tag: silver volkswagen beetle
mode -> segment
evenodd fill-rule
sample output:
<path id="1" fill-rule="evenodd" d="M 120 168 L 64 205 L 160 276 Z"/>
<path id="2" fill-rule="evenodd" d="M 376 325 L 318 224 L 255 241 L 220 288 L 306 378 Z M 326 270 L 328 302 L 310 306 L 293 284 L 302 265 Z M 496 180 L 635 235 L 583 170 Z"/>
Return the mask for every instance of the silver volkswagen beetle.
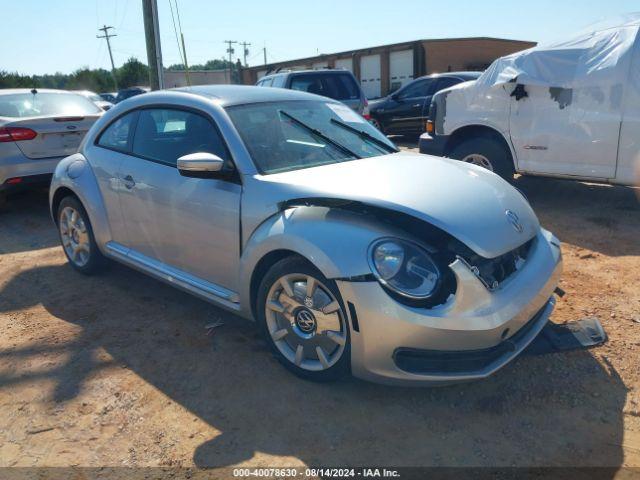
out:
<path id="1" fill-rule="evenodd" d="M 512 360 L 541 332 L 554 306 L 554 293 L 561 271 L 560 242 L 541 226 L 524 196 L 496 175 L 473 165 L 398 151 L 390 141 L 349 108 L 330 99 L 291 90 L 233 86 L 208 86 L 157 92 L 132 98 L 113 107 L 90 130 L 77 152 L 57 165 L 49 200 L 65 253 L 74 269 L 87 274 L 97 272 L 109 259 L 121 262 L 258 323 L 277 358 L 294 373 L 313 380 L 331 380 L 347 372 L 367 380 L 398 384 L 450 383 L 487 377 Z"/>

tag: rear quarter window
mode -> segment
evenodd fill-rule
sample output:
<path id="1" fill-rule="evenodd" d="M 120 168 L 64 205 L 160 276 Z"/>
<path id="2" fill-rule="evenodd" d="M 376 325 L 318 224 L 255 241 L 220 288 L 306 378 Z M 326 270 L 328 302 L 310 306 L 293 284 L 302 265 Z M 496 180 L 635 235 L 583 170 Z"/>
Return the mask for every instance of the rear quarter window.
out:
<path id="1" fill-rule="evenodd" d="M 347 73 L 340 73 L 336 72 L 335 74 L 313 73 L 296 75 L 292 77 L 291 81 L 290 88 L 294 90 L 304 91 L 338 100 L 356 100 L 360 98 L 360 91 L 353 77 Z"/>

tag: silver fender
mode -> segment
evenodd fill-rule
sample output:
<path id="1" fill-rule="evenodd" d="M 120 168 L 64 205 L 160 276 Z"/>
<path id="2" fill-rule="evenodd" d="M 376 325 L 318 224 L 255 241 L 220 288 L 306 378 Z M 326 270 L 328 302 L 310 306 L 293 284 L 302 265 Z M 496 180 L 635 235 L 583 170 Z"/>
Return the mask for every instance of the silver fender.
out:
<path id="1" fill-rule="evenodd" d="M 240 263 L 241 309 L 244 316 L 252 319 L 250 286 L 252 275 L 260 260 L 270 253 L 279 250 L 288 250 L 305 257 L 329 279 L 349 278 L 371 273 L 367 257 L 368 246 L 376 239 L 386 236 L 409 238 L 406 233 L 360 214 L 329 207 L 302 206 L 288 209 L 271 216 L 254 231 L 243 252 Z"/>
<path id="2" fill-rule="evenodd" d="M 88 214 L 97 244 L 101 251 L 105 253 L 104 246 L 111 238 L 111 234 L 104 204 L 97 181 L 91 167 L 84 156 L 80 153 L 76 153 L 60 161 L 56 168 L 52 178 L 49 194 L 50 207 L 52 218 L 56 223 L 56 214 L 53 210 L 53 201 L 59 188 L 66 188 L 72 191 L 80 200 Z"/>

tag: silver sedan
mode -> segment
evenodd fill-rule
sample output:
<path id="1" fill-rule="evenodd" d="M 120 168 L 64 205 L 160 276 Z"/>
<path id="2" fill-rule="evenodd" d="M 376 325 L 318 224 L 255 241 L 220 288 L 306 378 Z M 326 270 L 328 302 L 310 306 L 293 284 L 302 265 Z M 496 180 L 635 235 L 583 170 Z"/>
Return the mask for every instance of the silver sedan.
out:
<path id="1" fill-rule="evenodd" d="M 4 200 L 7 192 L 30 185 L 49 183 L 56 165 L 61 159 L 77 151 L 81 141 L 91 126 L 102 113 L 100 109 L 84 97 L 68 91 L 40 89 L 1 89 L 0 94 L 0 205 Z"/>
<path id="2" fill-rule="evenodd" d="M 543 328 L 554 306 L 554 293 L 561 271 L 560 241 L 541 227 L 526 199 L 498 176 L 474 165 L 397 151 L 396 147 L 349 107 L 326 98 L 291 90 L 233 86 L 208 86 L 157 92 L 135 97 L 112 108 L 89 131 L 78 151 L 57 166 L 50 192 L 50 204 L 65 253 L 74 268 L 88 275 L 98 271 L 108 259 L 119 261 L 258 323 L 277 358 L 294 373 L 315 380 L 330 380 L 349 372 L 363 379 L 394 384 L 435 384 L 486 378 L 517 356 Z"/>

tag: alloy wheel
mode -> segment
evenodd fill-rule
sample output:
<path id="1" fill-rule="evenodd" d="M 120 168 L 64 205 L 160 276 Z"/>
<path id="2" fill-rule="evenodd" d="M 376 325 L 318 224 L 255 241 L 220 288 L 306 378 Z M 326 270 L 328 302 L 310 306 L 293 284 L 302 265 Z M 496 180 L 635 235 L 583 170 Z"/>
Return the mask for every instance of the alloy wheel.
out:
<path id="1" fill-rule="evenodd" d="M 82 216 L 77 210 L 70 206 L 66 206 L 60 213 L 59 228 L 63 247 L 70 261 L 74 263 L 77 267 L 83 267 L 89 262 L 90 256 L 90 240 L 88 231 Z"/>
<path id="2" fill-rule="evenodd" d="M 347 343 L 347 328 L 345 322 L 345 316 L 337 299 L 323 283 L 311 275 L 294 273 L 282 276 L 272 286 L 267 296 L 265 314 L 268 332 L 276 347 L 288 361 L 300 368 L 310 371 L 321 371 L 329 369 L 339 361 Z"/>

